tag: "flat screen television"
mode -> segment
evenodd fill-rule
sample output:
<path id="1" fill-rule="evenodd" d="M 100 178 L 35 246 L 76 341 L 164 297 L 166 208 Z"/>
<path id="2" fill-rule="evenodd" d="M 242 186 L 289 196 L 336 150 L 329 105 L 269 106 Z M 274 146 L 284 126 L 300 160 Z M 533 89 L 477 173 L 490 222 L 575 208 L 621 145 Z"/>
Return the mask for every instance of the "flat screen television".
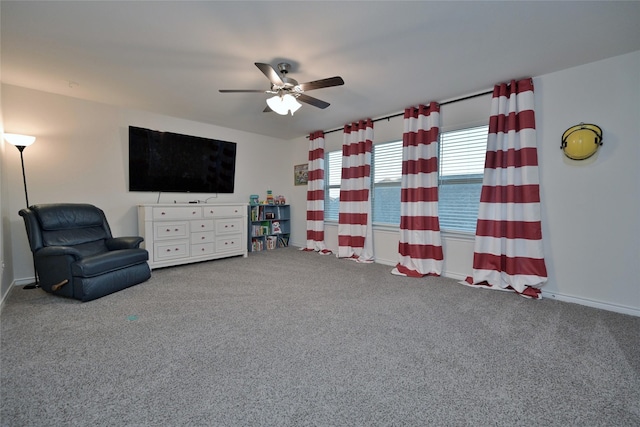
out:
<path id="1" fill-rule="evenodd" d="M 218 140 L 159 131 L 129 126 L 129 191 L 209 193 L 234 193 L 236 153 L 236 143 Z"/>

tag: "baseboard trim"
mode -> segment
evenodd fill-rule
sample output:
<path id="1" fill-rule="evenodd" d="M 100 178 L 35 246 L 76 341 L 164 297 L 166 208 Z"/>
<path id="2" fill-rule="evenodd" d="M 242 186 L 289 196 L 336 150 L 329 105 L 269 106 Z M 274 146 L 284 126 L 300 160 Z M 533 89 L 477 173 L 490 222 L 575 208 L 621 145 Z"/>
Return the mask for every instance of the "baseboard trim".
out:
<path id="1" fill-rule="evenodd" d="M 587 298 L 576 297 L 554 292 L 549 292 L 542 289 L 542 298 L 554 299 L 560 301 L 578 304 L 581 305 L 629 315 L 640 317 L 640 308 L 637 308 L 604 302 L 592 300 Z M 468 277 L 466 275 L 458 273 L 445 271 L 441 276 L 457 280 L 464 280 Z M 376 259 L 376 262 L 384 265 L 395 266 L 398 261 L 394 261 L 383 259 Z"/>
<path id="2" fill-rule="evenodd" d="M 29 284 L 33 282 L 33 278 L 31 281 L 27 278 L 23 279 L 17 279 L 19 280 L 14 279 L 7 289 L 5 293 L 1 295 L 0 304 L 0 312 L 1 312 L 4 306 L 6 300 L 8 296 L 14 289 L 19 287 L 23 285 Z"/>
<path id="3" fill-rule="evenodd" d="M 637 308 L 615 304 L 592 300 L 590 299 L 566 295 L 560 293 L 545 291 L 543 288 L 542 293 L 542 297 L 545 298 L 554 299 L 559 301 L 568 302 L 609 311 L 640 317 L 640 308 Z"/>
<path id="4" fill-rule="evenodd" d="M 35 281 L 35 277 L 33 277 L 29 278 L 15 279 L 12 286 L 22 286 L 30 284 L 34 282 Z"/>

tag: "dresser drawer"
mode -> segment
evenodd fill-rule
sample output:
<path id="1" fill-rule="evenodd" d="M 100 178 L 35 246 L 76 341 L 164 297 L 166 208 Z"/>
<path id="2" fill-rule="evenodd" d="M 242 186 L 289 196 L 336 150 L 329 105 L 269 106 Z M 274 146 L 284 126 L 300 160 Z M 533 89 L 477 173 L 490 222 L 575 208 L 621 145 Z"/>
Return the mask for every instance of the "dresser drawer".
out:
<path id="1" fill-rule="evenodd" d="M 241 234 L 235 234 L 237 235 L 220 237 L 216 239 L 216 252 L 219 253 L 238 251 L 240 248 L 243 240 Z"/>
<path id="2" fill-rule="evenodd" d="M 211 219 L 207 220 L 195 220 L 190 222 L 190 231 L 192 232 L 209 231 L 213 231 L 214 229 L 214 221 Z"/>
<path id="3" fill-rule="evenodd" d="M 214 244 L 212 241 L 211 243 L 197 244 L 191 246 L 191 256 L 195 257 L 203 255 L 210 255 L 214 253 Z"/>
<path id="4" fill-rule="evenodd" d="M 154 239 L 172 239 L 189 238 L 189 226 L 188 222 L 158 222 L 154 224 Z"/>
<path id="5" fill-rule="evenodd" d="M 166 220 L 185 219 L 198 219 L 203 217 L 202 211 L 202 207 L 198 206 L 177 206 L 173 207 L 154 207 L 152 211 L 152 216 L 154 220 L 161 220 L 168 219 Z"/>
<path id="6" fill-rule="evenodd" d="M 221 219 L 215 221 L 215 231 L 217 235 L 241 232 L 243 228 L 243 220 L 240 218 L 230 218 L 228 219 Z"/>
<path id="7" fill-rule="evenodd" d="M 214 235 L 213 231 L 208 231 L 210 232 L 203 232 L 191 233 L 191 243 L 193 244 L 208 243 L 213 243 L 214 241 Z"/>
<path id="8" fill-rule="evenodd" d="M 159 242 L 154 244 L 154 261 L 160 261 L 164 260 L 189 257 L 189 240 L 174 240 L 176 241 L 164 242 Z"/>
<path id="9" fill-rule="evenodd" d="M 244 216 L 246 210 L 246 206 L 239 206 L 208 206 L 203 208 L 204 210 L 203 214 L 205 218 L 222 217 Z"/>

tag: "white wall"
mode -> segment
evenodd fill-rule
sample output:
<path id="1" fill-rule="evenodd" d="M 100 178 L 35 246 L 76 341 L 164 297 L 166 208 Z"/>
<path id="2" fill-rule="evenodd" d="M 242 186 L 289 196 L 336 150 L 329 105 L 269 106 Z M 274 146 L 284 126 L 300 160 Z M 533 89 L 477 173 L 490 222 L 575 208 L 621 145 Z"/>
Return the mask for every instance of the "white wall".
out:
<path id="1" fill-rule="evenodd" d="M 618 311 L 640 313 L 640 168 L 640 51 L 633 53 L 546 75 L 534 79 L 536 91 L 536 108 L 542 200 L 543 232 L 549 279 L 544 291 L 559 297 L 594 306 L 605 304 Z M 581 122 L 594 123 L 602 128 L 604 144 L 594 159 L 581 162 L 568 161 L 559 148 L 562 133 L 568 128 Z"/>
<path id="2" fill-rule="evenodd" d="M 13 277 L 11 243 L 11 237 L 9 233 L 4 234 L 4 230 L 9 228 L 9 211 L 6 204 L 3 199 L 3 195 L 7 193 L 7 180 L 5 176 L 6 170 L 4 166 L 5 151 L 8 145 L 1 137 L 0 144 L 0 307 L 4 298 L 13 282 Z M 4 127 L 2 109 L 0 104 L 0 132 L 4 133 Z M 2 89 L 0 85 L 0 99 L 2 94 Z"/>
<path id="3" fill-rule="evenodd" d="M 234 194 L 221 194 L 209 201 L 235 201 L 248 202 L 250 193 L 266 196 L 267 188 L 286 196 L 293 186 L 288 157 L 281 157 L 290 144 L 281 140 L 196 122 L 110 106 L 8 85 L 2 85 L 2 103 L 5 131 L 37 136 L 36 142 L 24 150 L 24 156 L 30 204 L 60 202 L 78 202 L 95 204 L 105 211 L 114 235 L 126 235 L 137 234 L 137 218 L 136 205 L 142 203 L 156 203 L 159 193 L 128 192 L 128 125 L 237 142 L 236 186 Z M 5 223 L 5 241 L 10 241 L 13 260 L 14 279 L 17 284 L 29 283 L 33 278 L 32 258 L 29 251 L 23 222 L 17 213 L 25 204 L 20 162 L 18 150 L 6 147 L 3 162 L 3 179 L 9 181 L 3 188 L 2 207 L 8 211 L 8 219 Z M 210 197 L 210 195 L 179 193 L 161 193 L 160 202 L 183 202 Z"/>
<path id="4" fill-rule="evenodd" d="M 536 106 L 536 124 L 538 137 L 544 248 L 549 280 L 543 288 L 543 296 L 640 316 L 640 168 L 640 51 L 629 54 L 534 78 Z M 604 145 L 594 158 L 582 162 L 568 161 L 559 148 L 562 133 L 568 128 L 581 122 L 595 123 L 604 130 Z M 472 273 L 473 240 L 463 236 L 443 235 L 444 276 L 463 278 Z M 397 260 L 398 233 L 374 229 L 374 250 L 377 262 L 393 265 Z M 390 141 L 403 126 L 393 119 L 374 123 L 374 143 Z M 292 163 L 303 163 L 307 157 L 308 140 L 301 138 L 293 141 Z M 295 215 L 293 243 L 304 247 L 306 224 L 302 215 Z M 296 212 L 305 212 L 305 188 L 295 188 L 292 203 Z M 326 246 L 337 250 L 337 226 L 325 225 Z M 342 131 L 326 135 L 326 151 L 336 150 L 341 146 Z M 471 125 L 478 124 L 474 114 L 468 115 L 463 111 L 455 113 Z M 443 122 L 443 129 L 452 128 L 451 124 Z"/>

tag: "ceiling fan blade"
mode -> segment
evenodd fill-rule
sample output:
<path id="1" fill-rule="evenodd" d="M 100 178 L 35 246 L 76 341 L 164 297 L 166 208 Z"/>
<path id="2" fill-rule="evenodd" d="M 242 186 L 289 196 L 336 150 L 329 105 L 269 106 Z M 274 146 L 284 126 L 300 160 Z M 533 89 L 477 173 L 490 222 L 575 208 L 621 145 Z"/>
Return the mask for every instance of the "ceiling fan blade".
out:
<path id="1" fill-rule="evenodd" d="M 338 76 L 314 81 L 311 82 L 303 83 L 299 85 L 303 91 L 307 91 L 317 89 L 342 85 L 344 84 L 344 80 Z"/>
<path id="2" fill-rule="evenodd" d="M 241 89 L 236 90 L 234 89 L 230 89 L 226 90 L 222 89 L 223 90 L 219 90 L 219 92 L 224 93 L 265 93 L 265 91 L 263 90 L 255 90 L 249 89 L 245 90 Z"/>
<path id="3" fill-rule="evenodd" d="M 305 94 L 300 94 L 297 96 L 297 100 L 314 106 L 323 109 L 327 108 L 330 104 L 317 98 L 311 97 Z"/>
<path id="4" fill-rule="evenodd" d="M 265 75 L 270 81 L 274 85 L 280 86 L 284 86 L 284 83 L 278 73 L 270 64 L 260 63 L 254 63 Z"/>

